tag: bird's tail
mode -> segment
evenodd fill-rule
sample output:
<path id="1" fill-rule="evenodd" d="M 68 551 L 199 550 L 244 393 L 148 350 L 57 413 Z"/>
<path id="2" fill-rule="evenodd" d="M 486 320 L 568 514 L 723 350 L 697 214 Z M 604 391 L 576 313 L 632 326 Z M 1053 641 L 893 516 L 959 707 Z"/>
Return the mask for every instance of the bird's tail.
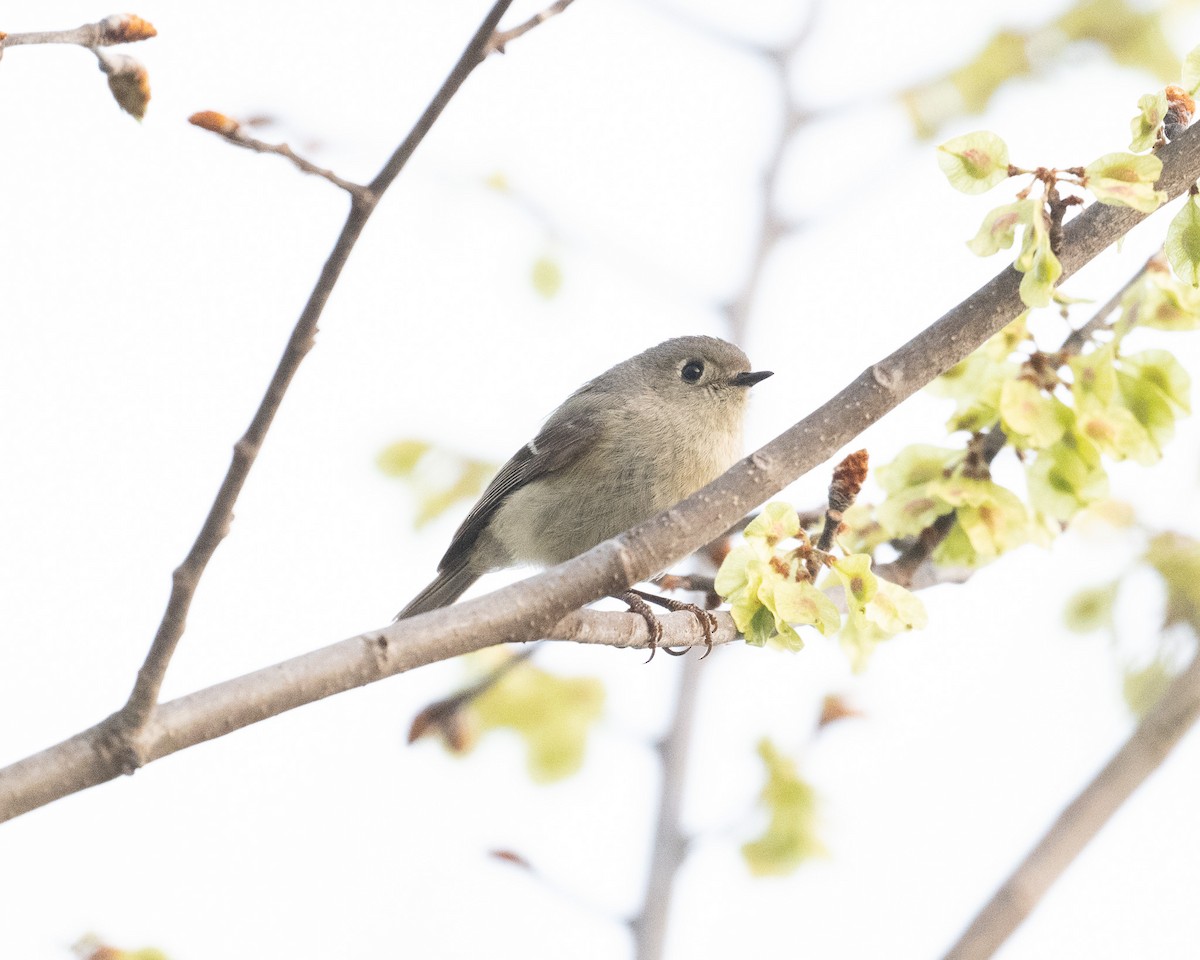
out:
<path id="1" fill-rule="evenodd" d="M 409 602 L 394 619 L 400 620 L 449 605 L 459 598 L 479 577 L 464 564 L 453 569 L 441 571 L 435 579 Z"/>

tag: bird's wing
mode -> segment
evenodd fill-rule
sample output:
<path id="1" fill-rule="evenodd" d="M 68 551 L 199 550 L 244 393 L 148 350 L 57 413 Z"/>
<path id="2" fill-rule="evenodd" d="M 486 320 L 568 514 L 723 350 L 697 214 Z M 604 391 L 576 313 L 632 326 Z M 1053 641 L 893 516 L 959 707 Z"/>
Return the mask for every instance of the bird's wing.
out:
<path id="1" fill-rule="evenodd" d="M 556 422 L 552 419 L 533 440 L 519 450 L 498 472 L 457 531 L 438 569 L 443 571 L 465 563 L 477 539 L 508 496 L 528 483 L 573 464 L 591 447 L 601 431 L 594 418 L 568 417 Z"/>

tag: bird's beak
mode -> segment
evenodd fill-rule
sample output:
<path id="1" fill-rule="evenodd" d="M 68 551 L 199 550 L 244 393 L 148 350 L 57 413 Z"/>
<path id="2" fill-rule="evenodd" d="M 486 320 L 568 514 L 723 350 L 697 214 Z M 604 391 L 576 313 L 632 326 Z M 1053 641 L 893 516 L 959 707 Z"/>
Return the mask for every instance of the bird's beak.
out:
<path id="1" fill-rule="evenodd" d="M 772 371 L 749 371 L 736 374 L 729 381 L 732 385 L 742 387 L 750 387 L 767 378 L 773 375 Z"/>

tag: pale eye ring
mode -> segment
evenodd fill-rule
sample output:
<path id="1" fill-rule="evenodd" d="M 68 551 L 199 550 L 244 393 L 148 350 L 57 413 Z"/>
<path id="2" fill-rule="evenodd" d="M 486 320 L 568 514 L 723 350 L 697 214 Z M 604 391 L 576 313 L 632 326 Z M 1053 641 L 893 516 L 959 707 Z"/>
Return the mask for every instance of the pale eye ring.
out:
<path id="1" fill-rule="evenodd" d="M 688 360 L 681 369 L 680 374 L 682 380 L 688 383 L 696 383 L 702 378 L 704 371 L 704 363 L 700 360 Z"/>

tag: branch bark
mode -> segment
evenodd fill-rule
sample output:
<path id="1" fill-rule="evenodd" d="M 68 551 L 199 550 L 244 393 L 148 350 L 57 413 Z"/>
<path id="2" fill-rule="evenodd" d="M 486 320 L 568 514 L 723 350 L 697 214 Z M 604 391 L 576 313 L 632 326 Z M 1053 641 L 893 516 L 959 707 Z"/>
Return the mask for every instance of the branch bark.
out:
<path id="1" fill-rule="evenodd" d="M 1009 267 L 894 353 L 868 368 L 828 402 L 679 505 L 564 564 L 480 598 L 393 624 L 162 705 L 139 738 L 147 762 L 315 700 L 423 665 L 499 643 L 548 637 L 567 613 L 654 575 L 729 529 L 750 510 L 823 461 L 913 393 L 981 345 L 1024 309 L 1017 292 L 1021 275 Z M 123 767 L 113 752 L 111 719 L 0 772 L 0 821 L 118 776 Z M 1094 204 L 1069 223 L 1059 255 L 1065 280 L 1147 216 L 1132 209 Z M 1174 198 L 1200 177 L 1200 124 L 1161 150 L 1165 170 L 1158 186 Z M 628 633 L 618 638 L 606 629 L 588 641 L 631 645 Z"/>
<path id="2" fill-rule="evenodd" d="M 985 960 L 992 956 L 1038 904 L 1047 891 L 1135 790 L 1156 770 L 1200 716 L 1200 654 L 1172 683 L 1116 754 L 1077 797 L 1064 810 L 1047 833 L 980 912 L 943 960 Z"/>

